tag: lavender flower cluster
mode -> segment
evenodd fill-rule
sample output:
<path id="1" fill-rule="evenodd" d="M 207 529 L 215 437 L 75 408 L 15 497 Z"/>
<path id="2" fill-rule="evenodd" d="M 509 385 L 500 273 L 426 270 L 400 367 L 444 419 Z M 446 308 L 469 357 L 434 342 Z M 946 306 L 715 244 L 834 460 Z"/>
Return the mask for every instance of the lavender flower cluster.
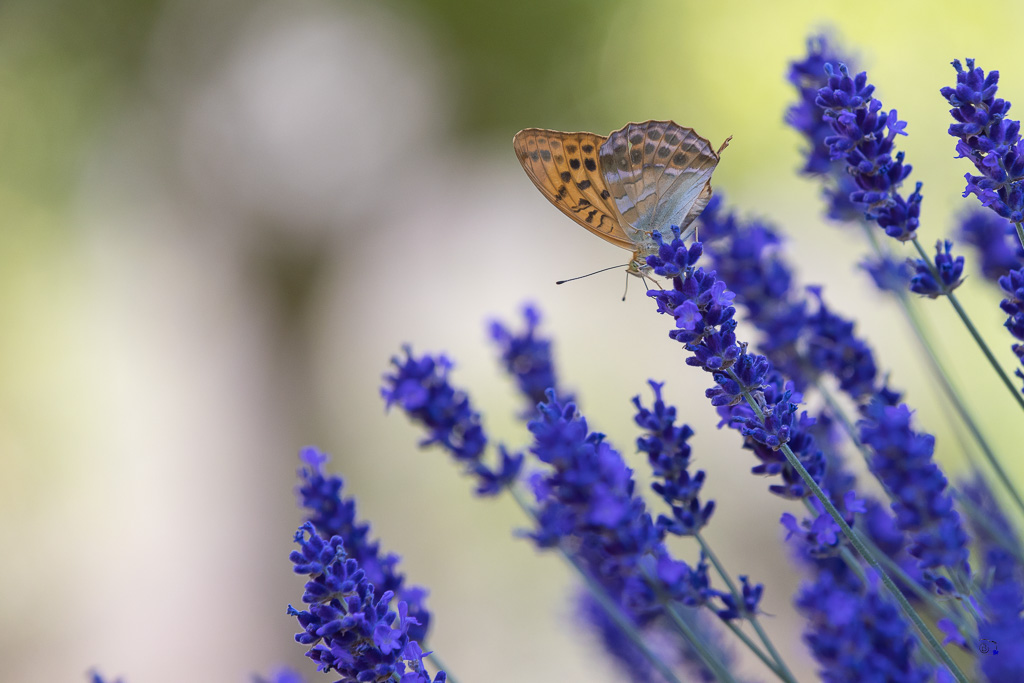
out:
<path id="1" fill-rule="evenodd" d="M 799 287 L 780 232 L 762 220 L 739 217 L 718 195 L 699 218 L 702 242 L 684 243 L 677 225 L 652 235 L 658 250 L 646 264 L 668 284 L 646 292 L 670 322 L 668 336 L 712 382 L 704 397 L 753 457 L 751 473 L 769 479 L 768 491 L 789 504 L 778 529 L 805 580 L 792 601 L 805 620 L 803 639 L 827 683 L 961 681 L 1013 683 L 1024 679 L 1024 544 L 1017 529 L 1024 502 L 1002 467 L 1008 454 L 998 452 L 974 420 L 920 327 L 916 335 L 952 410 L 971 439 L 973 477 L 953 486 L 935 460 L 936 438 L 923 427 L 901 391 L 889 385 L 881 359 L 852 319 L 827 302 L 824 286 Z M 540 310 L 528 305 L 523 329 L 492 321 L 490 335 L 524 402 L 526 452 L 492 445 L 470 393 L 452 384 L 453 363 L 443 355 L 415 354 L 410 347 L 394 358 L 381 390 L 386 408 L 398 408 L 425 431 L 421 444 L 447 452 L 483 498 L 510 494 L 522 508 L 533 545 L 562 554 L 579 573 L 578 615 L 619 668 L 620 678 L 633 681 L 739 681 L 733 647 L 747 647 L 770 678 L 793 683 L 795 677 L 759 618 L 766 587 L 746 572 L 734 578 L 704 536 L 717 505 L 702 494 L 707 473 L 694 470 L 690 428 L 664 399 L 664 382 L 648 380 L 652 399 L 633 398 L 636 446 L 650 467 L 652 495 L 663 512 L 654 514 L 621 450 L 589 423 L 556 371 L 553 341 L 542 334 Z M 954 292 L 966 281 L 967 261 L 951 240 L 936 236 L 934 257 L 920 246 L 922 183 L 903 191 L 913 169 L 896 145 L 908 124 L 883 106 L 865 72 L 855 73 L 826 36 L 815 36 L 788 72 L 798 98 L 784 118 L 805 140 L 807 158 L 801 172 L 820 181 L 829 219 L 865 231 L 874 252 L 861 263 L 872 284 L 918 324 L 913 307 L 924 300 L 948 300 L 1011 394 L 1010 409 L 1024 408 L 1021 393 L 981 338 Z M 382 552 L 319 450 L 304 450 L 298 492 L 307 520 L 295 534 L 294 571 L 306 578 L 302 609 L 287 607 L 300 628 L 296 638 L 318 670 L 343 683 L 437 683 L 454 678 L 427 645 L 432 627 L 443 628 L 426 607 L 426 590 L 406 583 L 396 555 Z M 999 288 L 1015 361 L 1024 364 L 1024 159 L 1018 123 L 1007 116 L 1011 104 L 996 96 L 999 75 L 954 60 L 955 86 L 941 88 L 955 122 L 948 128 L 957 154 L 975 164 L 963 196 L 977 196 L 982 207 L 964 213 L 955 237 L 975 249 L 981 280 Z M 686 562 L 672 548 L 693 543 L 698 561 Z M 284 669 L 269 680 L 281 683 L 309 680 Z M 910 244 L 920 257 L 908 262 L 892 254 Z M 855 477 L 852 459 L 861 459 L 870 484 Z M 874 240 L 879 229 L 896 243 Z M 805 395 L 824 407 L 809 409 Z"/>

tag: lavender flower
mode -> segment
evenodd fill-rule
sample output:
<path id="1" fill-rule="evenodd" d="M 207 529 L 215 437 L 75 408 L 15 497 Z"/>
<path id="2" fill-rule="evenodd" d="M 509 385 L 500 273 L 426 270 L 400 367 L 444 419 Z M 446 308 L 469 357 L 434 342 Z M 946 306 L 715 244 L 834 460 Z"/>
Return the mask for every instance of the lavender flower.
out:
<path id="1" fill-rule="evenodd" d="M 305 683 L 303 677 L 296 671 L 287 667 L 282 667 L 273 673 L 269 678 L 265 678 L 258 676 L 254 677 L 253 683 Z"/>
<path id="2" fill-rule="evenodd" d="M 537 334 L 541 316 L 536 307 L 527 304 L 523 310 L 527 330 L 521 334 L 515 334 L 499 321 L 493 321 L 490 326 L 490 338 L 500 347 L 502 363 L 505 369 L 515 380 L 520 391 L 525 397 L 528 404 L 522 416 L 527 419 L 535 414 L 537 404 L 545 400 L 545 393 L 548 388 L 553 388 L 564 401 L 574 401 L 573 396 L 561 389 L 557 383 L 551 348 L 551 341 Z"/>
<path id="3" fill-rule="evenodd" d="M 470 471 L 474 470 L 487 445 L 487 439 L 480 423 L 479 414 L 472 409 L 465 394 L 452 387 L 447 378 L 453 364 L 444 356 L 414 358 L 410 347 L 404 347 L 405 362 L 394 356 L 391 362 L 398 369 L 394 375 L 385 375 L 386 385 L 380 390 L 388 408 L 398 403 L 414 421 L 420 422 L 430 429 L 430 436 L 419 445 L 440 444 L 458 460 L 466 463 Z"/>
<path id="4" fill-rule="evenodd" d="M 759 220 L 741 220 L 723 209 L 721 195 L 716 195 L 701 216 L 701 234 L 708 238 L 705 247 L 717 272 L 723 275 L 737 291 L 736 301 L 747 309 L 746 319 L 764 332 L 763 351 L 774 366 L 786 368 L 799 387 L 806 387 L 822 374 L 835 376 L 841 389 L 857 402 L 865 402 L 877 392 L 878 372 L 870 345 L 856 334 L 854 322 L 840 316 L 826 305 L 820 287 L 807 287 L 817 305 L 817 311 L 808 314 L 809 302 L 796 291 L 791 266 L 785 261 L 781 241 L 772 228 Z M 914 559 L 906 557 L 903 533 L 896 527 L 894 518 L 876 501 L 867 496 L 861 500 L 851 495 L 856 480 L 844 468 L 836 439 L 829 425 L 834 421 L 826 411 L 806 423 L 813 440 L 801 443 L 801 451 L 810 453 L 820 444 L 828 460 L 823 486 L 848 523 L 854 523 L 854 513 L 863 509 L 862 527 L 875 544 L 912 576 L 921 575 Z M 804 551 L 812 556 L 833 555 L 838 549 L 838 527 L 817 502 L 818 517 L 800 522 L 791 514 L 783 515 L 783 526 L 806 539 Z M 754 445 L 755 453 L 763 463 L 753 471 L 760 474 L 777 473 L 786 463 L 782 453 Z"/>
<path id="5" fill-rule="evenodd" d="M 980 210 L 971 210 L 961 217 L 959 228 L 959 234 L 963 240 L 977 249 L 982 273 L 986 278 L 994 282 L 1012 270 L 1024 267 L 1024 248 L 1016 238 L 1013 224 L 992 212 Z"/>
<path id="6" fill-rule="evenodd" d="M 302 600 L 309 606 L 308 610 L 297 610 L 289 606 L 288 613 L 296 617 L 303 631 L 295 635 L 296 641 L 311 647 L 306 653 L 322 672 L 337 671 L 343 679 L 367 683 L 387 683 L 399 679 L 404 683 L 431 683 L 422 661 L 426 655 L 408 632 L 417 622 L 408 613 L 406 602 L 397 602 L 397 611 L 390 608 L 395 593 L 387 590 L 377 599 L 374 586 L 356 560 L 347 555 L 340 535 L 327 540 L 317 533 L 313 524 L 307 521 L 294 536 L 301 548 L 290 555 L 296 573 L 309 576 Z M 446 680 L 445 672 L 439 672 L 432 683 L 440 683 Z"/>
<path id="7" fill-rule="evenodd" d="M 109 681 L 96 671 L 94 670 L 89 673 L 90 683 L 123 683 L 123 679 L 111 679 Z"/>
<path id="8" fill-rule="evenodd" d="M 807 54 L 804 59 L 790 63 L 788 79 L 798 90 L 799 100 L 786 111 L 785 121 L 803 135 L 808 143 L 805 166 L 800 171 L 804 174 L 824 177 L 823 193 L 828 203 L 827 216 L 840 221 L 852 220 L 861 216 L 863 211 L 850 200 L 850 195 L 858 189 L 853 177 L 846 173 L 845 166 L 835 161 L 825 140 L 834 134 L 816 102 L 819 90 L 827 85 L 826 64 L 842 62 L 849 64 L 830 44 L 830 39 L 824 35 L 816 35 L 807 40 Z M 730 284 L 735 281 L 729 277 Z"/>
<path id="9" fill-rule="evenodd" d="M 854 334 L 855 323 L 840 316 L 828 308 L 823 299 L 821 289 L 817 287 L 809 287 L 817 302 L 817 311 L 808 317 L 807 325 L 809 333 L 807 343 L 807 357 L 813 367 L 825 369 L 838 380 L 840 389 L 856 400 L 862 400 L 874 391 L 878 380 L 878 372 L 873 353 L 868 344 Z"/>
<path id="10" fill-rule="evenodd" d="M 911 425 L 911 412 L 905 404 L 897 404 L 890 398 L 881 394 L 864 409 L 864 418 L 859 425 L 861 441 L 873 451 L 871 468 L 894 497 L 893 505 L 898 527 L 911 535 L 912 544 L 908 552 L 920 561 L 920 567 L 924 569 L 943 567 L 958 575 L 969 575 L 967 538 L 946 487 L 946 479 L 932 459 L 935 437 L 914 430 Z"/>
<path id="11" fill-rule="evenodd" d="M 661 396 L 662 383 L 649 381 L 655 396 L 653 411 L 642 406 L 639 395 L 632 399 L 638 411 L 635 417 L 636 423 L 647 431 L 647 435 L 637 439 L 638 450 L 646 453 L 656 481 L 652 485 L 652 489 L 671 507 L 672 517 L 659 516 L 656 525 L 664 532 L 684 536 L 696 534 L 707 524 L 714 509 L 714 501 L 709 501 L 702 507 L 698 497 L 706 474 L 701 470 L 691 477 L 689 471 L 690 447 L 686 442 L 694 434 L 688 425 L 676 426 L 676 407 L 665 404 Z"/>
<path id="12" fill-rule="evenodd" d="M 1004 324 L 1014 338 L 1020 341 L 1024 342 L 1024 267 L 1009 273 L 998 280 L 999 285 L 1007 297 L 1000 302 L 1000 307 L 1009 316 Z M 1010 347 L 1024 365 L 1024 343 L 1017 343 Z M 1024 374 L 1019 368 L 1015 373 L 1024 380 Z"/>
<path id="13" fill-rule="evenodd" d="M 802 392 L 824 373 L 834 374 L 841 388 L 857 401 L 873 393 L 877 375 L 873 354 L 868 344 L 854 334 L 854 324 L 830 310 L 824 302 L 820 287 L 808 287 L 817 305 L 817 312 L 810 312 L 808 299 L 795 291 L 792 269 L 782 256 L 781 240 L 773 229 L 760 220 L 743 221 L 723 209 L 720 196 L 715 196 L 701 216 L 702 233 L 710 236 L 706 248 L 717 273 L 730 283 L 737 295 L 736 301 L 747 309 L 747 319 L 763 333 L 761 348 L 774 367 Z"/>
<path id="14" fill-rule="evenodd" d="M 850 196 L 850 200 L 864 209 L 865 217 L 876 222 L 890 236 L 901 241 L 913 240 L 918 226 L 921 198 L 919 182 L 913 192 L 905 199 L 898 190 L 911 171 L 911 166 L 903 164 L 904 154 L 900 152 L 893 156 L 896 135 L 905 135 L 906 122 L 899 120 L 896 110 L 883 111 L 881 102 L 873 97 L 874 85 L 868 85 L 866 71 L 852 77 L 845 65 L 839 65 L 838 74 L 830 63 L 825 68 L 828 78 L 827 85 L 819 90 L 816 100 L 835 134 L 825 139 L 833 159 L 843 159 L 858 188 Z"/>
<path id="15" fill-rule="evenodd" d="M 822 503 L 815 498 L 809 501 L 816 512 L 816 516 L 798 521 L 795 516 L 787 512 L 782 515 L 780 522 L 788 531 L 786 541 L 795 535 L 802 540 L 801 551 L 811 558 L 835 557 L 843 547 L 840 542 L 841 538 L 841 529 L 835 521 L 826 511 Z M 857 499 L 854 491 L 850 490 L 844 495 L 841 509 L 844 510 L 844 520 L 851 526 L 854 522 L 854 514 L 867 511 L 863 501 Z"/>
<path id="16" fill-rule="evenodd" d="M 326 454 L 309 446 L 299 454 L 306 466 L 298 471 L 301 483 L 297 490 L 301 504 L 307 511 L 307 519 L 323 538 L 338 536 L 343 539 L 348 556 L 354 559 L 378 592 L 392 592 L 408 605 L 409 611 L 416 621 L 410 633 L 414 640 L 420 641 L 426 638 L 431 616 L 424 603 L 428 591 L 420 587 L 405 585 L 404 576 L 396 571 L 400 557 L 391 553 L 384 555 L 380 553 L 379 542 L 371 541 L 369 535 L 369 524 L 358 522 L 355 499 L 341 497 L 345 481 L 339 476 L 325 474 L 323 468 L 328 458 Z"/>
<path id="17" fill-rule="evenodd" d="M 969 158 L 981 175 L 966 174 L 967 185 L 963 195 L 975 194 L 984 206 L 1014 223 L 1020 223 L 1024 218 L 1024 154 L 1018 149 L 1020 122 L 1006 117 L 1011 106 L 1009 102 L 995 97 L 998 87 L 999 71 L 984 72 L 980 67 L 975 67 L 974 59 L 966 59 L 966 70 L 958 59 L 951 62 L 957 73 L 955 87 L 943 87 L 940 92 L 953 108 L 949 111 L 957 122 L 949 127 L 949 135 L 958 138 L 956 149 L 959 158 Z"/>
<path id="18" fill-rule="evenodd" d="M 793 381 L 801 392 L 815 379 L 801 357 L 799 343 L 806 326 L 806 304 L 793 295 L 793 272 L 779 255 L 782 241 L 776 231 L 761 221 L 741 221 L 735 214 L 724 209 L 724 201 L 720 193 L 714 196 L 701 216 L 700 234 L 705 237 L 704 249 L 711 258 L 714 269 L 736 294 L 736 302 L 746 307 L 746 318 L 762 332 L 761 350 L 779 372 Z"/>
<path id="19" fill-rule="evenodd" d="M 388 408 L 398 403 L 413 421 L 421 423 L 429 429 L 431 435 L 419 445 L 440 444 L 465 466 L 466 472 L 478 479 L 477 494 L 482 495 L 495 495 L 516 479 L 522 464 L 522 455 L 508 453 L 503 447 L 499 448 L 501 462 L 498 470 L 492 470 L 481 461 L 488 441 L 480 422 L 480 415 L 473 410 L 465 393 L 454 388 L 448 381 L 448 374 L 453 364 L 443 355 L 435 357 L 426 355 L 416 359 L 409 347 L 405 347 L 406 360 L 393 357 L 391 363 L 398 369 L 393 375 L 385 375 L 385 385 L 380 391 Z"/>
<path id="20" fill-rule="evenodd" d="M 719 618 L 726 621 L 739 618 L 746 614 L 756 614 L 763 591 L 763 584 L 750 585 L 749 576 L 739 575 L 742 587 L 741 599 L 742 607 L 738 604 L 731 594 L 722 593 L 721 598 L 725 608 L 717 611 Z"/>
<path id="21" fill-rule="evenodd" d="M 589 592 L 580 592 L 577 602 L 577 611 L 580 621 L 598 637 L 603 652 L 608 654 L 616 664 L 623 680 L 628 680 L 634 683 L 663 683 L 664 679 L 653 667 L 632 641 L 628 639 Z M 682 668 L 688 675 L 687 680 L 713 683 L 719 679 L 703 663 L 691 645 L 676 631 L 659 622 L 647 625 L 642 632 L 645 640 L 659 658 L 673 668 Z M 722 634 L 714 626 L 713 619 L 708 612 L 696 608 L 682 607 L 678 611 L 681 617 L 697 635 L 717 660 L 731 670 L 736 657 L 722 641 Z"/>
<path id="22" fill-rule="evenodd" d="M 934 266 L 921 259 L 915 260 L 915 274 L 911 280 L 911 291 L 933 299 L 942 296 L 946 296 L 962 284 L 962 275 L 964 263 L 964 256 L 958 256 L 954 258 L 951 253 L 952 242 L 948 240 L 936 242 L 936 255 L 934 259 Z"/>
<path id="23" fill-rule="evenodd" d="M 971 531 L 971 535 L 979 549 L 979 555 L 984 556 L 993 548 L 1009 549 L 1016 558 L 1024 557 L 1024 550 L 1019 541 L 1012 525 L 994 497 L 988 485 L 980 474 L 975 474 L 971 479 L 958 482 L 957 491 L 970 502 L 980 513 L 978 517 L 971 516 L 967 518 Z M 1017 560 L 1018 570 L 1024 571 L 1024 566 Z M 986 524 L 977 523 L 979 518 L 984 520 Z"/>
<path id="24" fill-rule="evenodd" d="M 979 635 L 978 648 L 983 654 L 991 650 L 998 650 L 999 656 L 985 657 L 981 663 L 981 669 L 989 683 L 1015 683 L 1020 680 L 1020 673 L 1024 668 L 1024 653 L 1020 648 L 1013 645 L 1024 641 L 1024 621 L 1021 617 L 1021 612 L 1024 608 L 1024 599 L 1021 588 L 1022 575 L 1018 572 L 1014 574 L 997 574 L 990 588 L 984 592 L 983 599 L 987 607 L 987 618 L 979 624 Z M 999 643 L 1003 643 L 1001 651 Z"/>
<path id="25" fill-rule="evenodd" d="M 666 625 L 666 600 L 671 602 L 671 608 L 709 606 L 725 620 L 743 616 L 735 604 L 710 586 L 704 556 L 695 567 L 672 557 L 664 544 L 665 529 L 672 523 L 654 524 L 642 498 L 636 495 L 632 472 L 602 434 L 589 431 L 587 423 L 572 404 L 560 404 L 550 389 L 547 402 L 539 405 L 540 416 L 527 425 L 535 440 L 530 451 L 553 469 L 550 473 L 536 473 L 530 480 L 537 503 L 537 529 L 531 535 L 541 548 L 558 546 L 570 553 L 640 629 L 662 630 Z M 662 420 L 648 414 L 643 421 L 650 426 L 655 420 L 672 443 L 669 447 L 677 450 L 688 435 Z M 763 589 L 759 586 L 746 589 L 743 608 L 755 613 Z M 690 654 L 703 679 L 712 680 L 708 665 Z M 716 597 L 722 599 L 725 609 L 714 609 L 712 602 Z M 603 618 L 598 623 L 601 630 L 608 628 Z M 632 659 L 629 647 L 622 657 Z M 664 408 L 662 418 L 674 411 Z M 683 651 L 696 647 L 688 642 Z"/>
<path id="26" fill-rule="evenodd" d="M 924 683 L 932 678 L 934 671 L 915 662 L 913 635 L 897 609 L 888 598 L 880 595 L 876 580 L 865 586 L 841 560 L 831 559 L 821 563 L 814 581 L 804 584 L 796 600 L 797 607 L 809 621 L 803 635 L 820 667 L 820 673 L 824 683 Z"/>
<path id="27" fill-rule="evenodd" d="M 578 414 L 574 404 L 561 404 L 549 389 L 547 402 L 539 405 L 539 417 L 527 424 L 535 440 L 530 450 L 540 461 L 551 466 L 551 474 L 534 476 L 531 483 L 538 505 L 536 512 L 538 528 L 531 535 L 540 547 L 561 546 L 580 558 L 587 570 L 633 615 L 644 618 L 660 612 L 655 595 L 640 571 L 641 562 L 645 557 L 658 558 L 655 573 L 663 593 L 684 604 L 703 605 L 714 595 L 707 583 L 706 567 L 691 568 L 683 563 L 672 560 L 662 542 L 662 534 L 651 518 L 642 499 L 635 495 L 632 473 L 620 456 L 604 439 L 604 434 L 589 431 L 586 420 Z"/>
<path id="28" fill-rule="evenodd" d="M 677 326 L 668 336 L 682 344 L 692 355 L 686 359 L 687 364 L 701 367 L 712 374 L 717 385 L 705 393 L 713 405 L 731 408 L 723 413 L 724 421 L 738 429 L 747 440 L 746 445 L 765 463 L 752 471 L 759 474 L 781 474 L 784 484 L 771 486 L 772 493 L 791 498 L 803 498 L 809 494 L 808 488 L 778 450 L 782 445 L 791 442 L 791 448 L 813 478 L 820 479 L 824 471 L 824 458 L 807 429 L 814 420 L 805 414 L 797 415 L 799 397 L 794 387 L 772 371 L 771 365 L 765 357 L 748 353 L 745 346 L 737 343 L 732 296 L 715 272 L 693 267 L 704 250 L 699 242 L 687 248 L 680 239 L 678 228 L 673 228 L 674 240 L 666 243 L 657 231 L 653 236 L 659 247 L 658 255 L 649 257 L 647 262 L 658 274 L 666 277 L 675 272 L 672 289 L 648 291 L 648 295 L 656 300 L 659 312 L 673 315 Z M 763 412 L 760 417 L 747 404 L 741 404 L 745 395 L 751 396 Z"/>
<path id="29" fill-rule="evenodd" d="M 911 270 L 906 260 L 895 259 L 887 256 L 881 256 L 874 258 L 866 258 L 860 263 L 860 267 L 871 276 L 873 282 L 879 290 L 897 293 L 905 291 L 909 286 L 911 278 Z"/>
<path id="30" fill-rule="evenodd" d="M 1024 267 L 1010 272 L 999 279 L 999 285 L 1007 297 L 999 304 L 1003 311 L 1009 315 L 1005 325 L 1012 335 L 1019 340 L 1024 341 Z"/>

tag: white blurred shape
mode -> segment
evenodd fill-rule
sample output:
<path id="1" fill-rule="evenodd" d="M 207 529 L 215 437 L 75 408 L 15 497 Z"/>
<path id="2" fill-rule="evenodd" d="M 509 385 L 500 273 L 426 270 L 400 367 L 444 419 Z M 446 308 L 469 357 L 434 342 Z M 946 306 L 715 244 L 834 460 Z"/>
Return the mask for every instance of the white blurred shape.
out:
<path id="1" fill-rule="evenodd" d="M 213 68 L 184 105 L 180 157 L 187 187 L 209 202 L 232 204 L 236 212 L 288 225 L 290 229 L 321 229 L 368 215 L 394 195 L 410 174 L 409 160 L 431 146 L 427 138 L 437 134 L 441 118 L 433 91 L 438 78 L 430 50 L 420 37 L 384 10 L 344 12 L 343 5 L 277 2 L 256 12 L 233 42 L 222 63 Z"/>

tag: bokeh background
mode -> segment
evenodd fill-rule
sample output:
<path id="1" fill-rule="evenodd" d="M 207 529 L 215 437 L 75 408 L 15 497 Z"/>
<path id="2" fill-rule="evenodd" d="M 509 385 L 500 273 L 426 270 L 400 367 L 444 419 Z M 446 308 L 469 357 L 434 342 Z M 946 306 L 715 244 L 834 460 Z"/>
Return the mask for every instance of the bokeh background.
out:
<path id="1" fill-rule="evenodd" d="M 734 433 L 721 433 L 702 393 L 709 383 L 667 338 L 668 324 L 635 287 L 624 305 L 620 271 L 555 288 L 553 281 L 624 261 L 628 254 L 588 235 L 548 205 L 521 171 L 510 147 L 514 132 L 530 126 L 607 133 L 634 119 L 672 118 L 715 142 L 735 136 L 712 182 L 734 207 L 780 225 L 804 283 L 822 283 L 834 308 L 854 317 L 927 429 L 938 433 L 940 457 L 951 472 L 963 472 L 963 454 L 901 318 L 854 267 L 864 253 L 859 237 L 823 222 L 815 183 L 798 177 L 801 141 L 781 120 L 794 95 L 783 76 L 811 32 L 830 27 L 910 127 L 899 143 L 924 185 L 923 242 L 948 234 L 962 208 L 964 161 L 955 159 L 940 87 L 953 81 L 950 59 L 968 56 L 1003 72 L 1002 96 L 1024 99 L 1024 67 L 1016 40 L 1024 5 L 996 2 L 972 13 L 956 2 L 696 2 L 355 0 L 5 0 L 0 12 L 0 679 L 25 682 L 80 681 L 91 666 L 134 683 L 243 680 L 287 662 L 311 674 L 284 607 L 302 594 L 286 558 L 300 517 L 293 491 L 298 448 L 311 443 L 326 449 L 386 549 L 402 554 L 408 579 L 431 588 L 435 618 L 432 643 L 462 681 L 619 681 L 573 616 L 573 579 L 565 565 L 513 536 L 526 522 L 509 500 L 479 502 L 443 454 L 416 450 L 420 434 L 399 414 L 385 415 L 377 390 L 390 358 L 407 341 L 418 350 L 447 351 L 459 363 L 452 380 L 470 390 L 494 437 L 517 447 L 526 441 L 512 385 L 499 372 L 484 329 L 493 316 L 512 320 L 525 300 L 541 306 L 565 383 L 578 391 L 588 416 L 637 465 L 630 398 L 658 378 L 697 432 L 692 445 L 719 509 L 707 534 L 733 572 L 766 584 L 766 622 L 796 670 L 813 679 L 790 600 L 800 576 L 790 567 L 777 520 L 787 505 L 769 495 Z M 987 432 L 1010 454 L 1023 437 L 1021 421 L 941 303 L 922 306 Z M 1012 366 L 995 292 L 975 275 L 961 291 L 1007 367 Z M 764 679 L 755 661 L 742 671 Z"/>

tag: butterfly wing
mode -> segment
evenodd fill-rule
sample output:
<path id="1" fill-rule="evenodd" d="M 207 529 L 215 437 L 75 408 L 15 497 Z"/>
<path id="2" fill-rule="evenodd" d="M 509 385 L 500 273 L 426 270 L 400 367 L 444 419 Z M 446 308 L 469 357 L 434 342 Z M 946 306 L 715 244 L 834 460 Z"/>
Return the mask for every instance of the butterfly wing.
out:
<path id="1" fill-rule="evenodd" d="M 686 228 L 704 208 L 711 197 L 710 178 L 719 158 L 708 142 L 691 129 L 682 127 L 670 121 L 649 121 L 641 123 L 631 123 L 610 135 L 600 150 L 599 165 L 615 206 L 626 222 L 625 233 L 635 244 L 653 249 L 650 234 L 655 229 L 666 231 L 670 225 L 679 225 L 685 238 L 691 231 Z"/>
<path id="2" fill-rule="evenodd" d="M 634 246 L 622 227 L 622 218 L 613 202 L 598 165 L 598 151 L 607 138 L 587 132 L 571 133 L 532 128 L 521 131 L 514 136 L 514 150 L 528 176 L 549 201 L 580 225 L 605 240 L 623 248 L 633 250 Z"/>

